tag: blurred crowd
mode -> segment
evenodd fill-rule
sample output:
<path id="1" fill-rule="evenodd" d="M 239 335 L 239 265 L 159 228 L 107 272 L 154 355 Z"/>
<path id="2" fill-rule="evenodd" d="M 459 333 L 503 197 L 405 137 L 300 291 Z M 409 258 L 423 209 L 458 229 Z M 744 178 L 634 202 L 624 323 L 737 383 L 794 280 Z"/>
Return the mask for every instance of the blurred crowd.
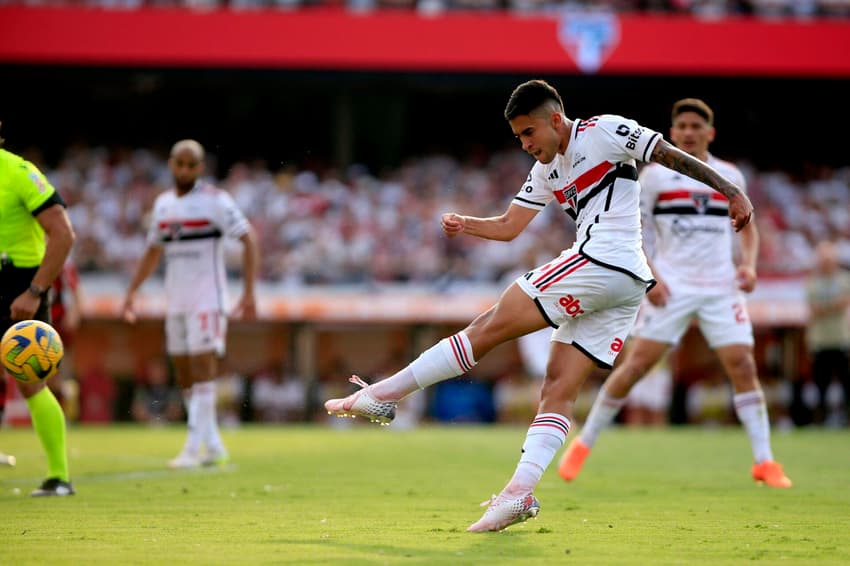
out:
<path id="1" fill-rule="evenodd" d="M 500 283 L 518 267 L 529 268 L 549 260 L 574 240 L 573 224 L 554 207 L 547 207 L 514 242 L 494 242 L 471 238 L 445 239 L 438 224 L 441 213 L 451 211 L 484 216 L 501 214 L 520 187 L 531 165 L 530 157 L 518 150 L 472 156 L 466 161 L 440 155 L 412 158 L 398 167 L 375 174 L 358 165 L 342 170 L 309 171 L 287 166 L 275 171 L 262 161 L 236 163 L 219 172 L 212 157 L 207 179 L 230 193 L 249 218 L 259 236 L 262 248 L 262 279 L 288 288 L 320 284 L 376 286 L 398 283 L 442 290 L 452 286 Z M 55 167 L 45 166 L 36 155 L 27 155 L 39 164 L 69 204 L 69 215 L 78 234 L 73 257 L 80 271 L 130 275 L 145 248 L 148 217 L 155 197 L 172 184 L 164 156 L 148 150 L 77 147 L 68 149 Z M 798 275 L 812 267 L 813 249 L 822 239 L 837 241 L 840 264 L 850 267 L 850 167 L 839 169 L 812 166 L 795 175 L 779 171 L 765 172 L 741 163 L 756 210 L 761 239 L 759 267 L 760 275 Z M 227 251 L 228 264 L 238 271 L 241 248 L 237 241 Z"/>
<path id="2" fill-rule="evenodd" d="M 301 7 L 338 7 L 356 10 L 387 9 L 407 9 L 430 13 L 443 11 L 464 10 L 539 12 L 568 10 L 581 11 L 601 11 L 627 13 L 674 13 L 691 14 L 701 17 L 719 17 L 745 15 L 753 15 L 761 17 L 850 17 L 850 0 L 494 0 L 0 0 L 0 4 L 7 3 L 31 5 L 82 5 L 121 9 L 133 9 L 145 6 L 164 7 L 186 7 L 196 9 L 210 9 L 224 7 L 239 9 L 273 8 L 290 9 Z"/>

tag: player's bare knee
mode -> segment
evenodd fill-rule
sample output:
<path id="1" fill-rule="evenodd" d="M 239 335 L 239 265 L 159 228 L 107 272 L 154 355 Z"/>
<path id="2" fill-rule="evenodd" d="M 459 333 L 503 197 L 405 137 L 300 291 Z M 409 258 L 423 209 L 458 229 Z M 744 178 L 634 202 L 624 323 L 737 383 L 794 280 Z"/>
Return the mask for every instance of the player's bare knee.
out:
<path id="1" fill-rule="evenodd" d="M 736 391 L 745 391 L 755 389 L 758 385 L 758 380 L 755 362 L 752 356 L 748 355 L 736 356 L 726 361 L 726 369 L 729 379 L 731 380 Z"/>

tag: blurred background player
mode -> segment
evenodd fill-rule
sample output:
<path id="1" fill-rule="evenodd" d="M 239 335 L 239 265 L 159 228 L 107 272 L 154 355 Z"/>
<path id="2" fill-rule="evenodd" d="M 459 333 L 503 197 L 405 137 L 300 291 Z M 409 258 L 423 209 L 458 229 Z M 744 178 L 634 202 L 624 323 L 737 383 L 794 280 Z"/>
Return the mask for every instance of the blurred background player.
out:
<path id="1" fill-rule="evenodd" d="M 74 373 L 73 347 L 76 334 L 82 319 L 82 293 L 79 282 L 79 276 L 75 263 L 69 258 L 65 263 L 60 274 L 51 286 L 50 296 L 52 325 L 60 335 L 64 348 L 63 362 L 55 379 L 50 380 L 49 386 L 60 402 L 69 421 L 76 421 L 79 415 L 79 388 Z"/>
<path id="2" fill-rule="evenodd" d="M 669 423 L 669 412 L 672 396 L 673 376 L 669 361 L 669 356 L 664 356 L 641 380 L 637 382 L 628 394 L 623 421 L 628 426 L 661 426 Z"/>
<path id="3" fill-rule="evenodd" d="M 50 323 L 49 289 L 54 280 L 58 277 L 74 243 L 75 235 L 65 210 L 65 202 L 45 177 L 33 164 L 1 148 L 3 141 L 0 137 L 0 269 L 0 332 L 5 332 L 15 321 L 35 319 Z M 39 488 L 32 492 L 31 496 L 67 496 L 75 493 L 70 481 L 66 443 L 66 420 L 59 402 L 44 382 L 36 383 L 16 382 L 19 390 L 26 401 L 34 428 L 47 456 L 48 476 Z M 0 382 L 0 421 L 6 397 L 6 373 Z"/>
<path id="4" fill-rule="evenodd" d="M 355 375 L 350 379 L 362 388 L 344 399 L 331 399 L 324 405 L 331 414 L 361 416 L 386 424 L 393 419 L 397 402 L 409 394 L 470 371 L 485 354 L 502 343 L 548 326 L 554 327 L 538 411 L 529 428 L 516 471 L 500 494 L 491 498 L 481 519 L 466 529 L 473 532 L 496 531 L 536 515 L 540 505 L 533 491 L 569 433 L 575 400 L 585 380 L 597 366 L 610 368 L 631 328 L 652 275 L 640 245 L 639 184 L 635 161 L 651 159 L 706 181 L 731 199 L 727 211 L 738 230 L 748 223 L 753 209 L 745 194 L 710 167 L 668 144 L 659 134 L 629 119 L 608 114 L 574 122 L 566 117 L 560 94 L 545 81 L 535 80 L 520 84 L 512 93 L 504 114 L 524 150 L 538 160 L 507 210 L 501 216 L 484 218 L 445 213 L 441 222 L 446 236 L 468 235 L 507 242 L 517 237 L 547 204 L 554 201 L 577 223 L 578 240 L 558 257 L 520 277 L 502 294 L 498 303 L 472 321 L 464 330 L 439 342 L 395 375 L 369 386 Z"/>
<path id="5" fill-rule="evenodd" d="M 233 313 L 247 319 L 256 317 L 254 288 L 258 261 L 256 239 L 249 223 L 228 193 L 200 180 L 204 167 L 205 151 L 196 140 L 181 140 L 174 145 L 170 154 L 169 165 L 176 187 L 156 197 L 148 234 L 148 246 L 129 285 L 123 305 L 123 316 L 130 324 L 137 320 L 134 305 L 138 288 L 156 268 L 164 251 L 165 259 L 165 290 L 168 306 L 165 324 L 167 351 L 172 360 L 178 383 L 183 390 L 188 422 L 188 436 L 180 454 L 169 462 L 171 468 L 187 468 L 225 463 L 229 458 L 221 438 L 217 422 L 215 381 L 219 357 L 225 351 L 227 316 L 226 277 L 223 254 L 223 237 L 238 239 L 243 243 L 242 261 L 243 293 Z"/>
<path id="6" fill-rule="evenodd" d="M 649 164 L 641 173 L 641 207 L 645 230 L 655 249 L 651 263 L 657 284 L 648 294 L 624 357 L 604 383 L 579 436 L 570 443 L 559 464 L 559 474 L 568 482 L 577 476 L 599 433 L 611 423 L 624 404 L 631 388 L 661 359 L 671 346 L 679 342 L 693 319 L 697 320 L 701 331 L 718 357 L 733 386 L 735 412 L 748 433 L 755 462 L 751 471 L 753 478 L 773 487 L 791 488 L 791 482 L 773 457 L 767 408 L 757 375 L 753 352 L 753 333 L 743 292 L 750 292 L 755 288 L 758 235 L 755 224 L 751 222 L 740 231 L 740 260 L 736 268 L 733 256 L 733 234 L 726 219 L 729 204 L 726 198 L 697 181 L 655 164 Z M 707 149 L 715 137 L 713 110 L 700 99 L 683 99 L 673 104 L 670 140 L 679 148 L 713 167 L 742 187 L 746 183 L 738 168 L 711 155 Z"/>
<path id="7" fill-rule="evenodd" d="M 811 317 L 806 330 L 806 340 L 811 360 L 811 376 L 817 388 L 818 400 L 813 420 L 817 424 L 823 424 L 829 420 L 829 409 L 827 400 L 829 387 L 835 380 L 843 387 L 845 411 L 850 403 L 850 359 L 847 354 L 850 349 L 850 328 L 848 328 L 847 311 L 850 306 L 850 273 L 840 267 L 838 252 L 835 244 L 829 241 L 821 241 L 816 248 L 816 264 L 807 281 L 806 292 Z M 841 415 L 841 421 L 846 420 L 846 415 Z"/>

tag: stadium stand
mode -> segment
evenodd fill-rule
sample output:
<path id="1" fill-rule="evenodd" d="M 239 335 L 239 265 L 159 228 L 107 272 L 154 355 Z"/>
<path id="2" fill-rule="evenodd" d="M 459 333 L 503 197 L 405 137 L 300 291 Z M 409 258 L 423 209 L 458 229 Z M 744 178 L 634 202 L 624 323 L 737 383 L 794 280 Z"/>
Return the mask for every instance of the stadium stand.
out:
<path id="1" fill-rule="evenodd" d="M 526 256 L 542 240 L 546 242 L 542 257 L 557 251 L 573 238 L 563 220 L 549 213 L 536 220 L 529 235 L 507 244 L 470 239 L 447 240 L 441 236 L 437 218 L 446 210 L 473 210 L 482 215 L 499 214 L 516 191 L 530 164 L 527 156 L 518 150 L 492 154 L 482 165 L 467 163 L 446 155 L 412 158 L 399 167 L 375 175 L 359 164 L 344 171 L 333 169 L 314 171 L 289 167 L 275 171 L 262 161 L 238 162 L 209 179 L 231 193 L 257 228 L 264 246 L 262 278 L 296 287 L 315 284 L 344 285 L 416 284 L 436 289 L 459 284 L 494 284 L 515 267 L 513 258 Z M 102 272 L 127 275 L 143 251 L 147 217 L 156 194 L 170 185 L 164 156 L 145 149 L 75 147 L 68 150 L 55 168 L 47 168 L 49 178 L 69 202 L 69 213 L 78 233 L 75 261 L 83 273 Z M 743 163 L 758 216 L 761 238 L 760 269 L 761 277 L 799 275 L 810 268 L 813 247 L 824 238 L 839 242 L 841 263 L 850 267 L 850 168 L 810 167 L 798 178 L 781 171 L 759 171 Z"/>

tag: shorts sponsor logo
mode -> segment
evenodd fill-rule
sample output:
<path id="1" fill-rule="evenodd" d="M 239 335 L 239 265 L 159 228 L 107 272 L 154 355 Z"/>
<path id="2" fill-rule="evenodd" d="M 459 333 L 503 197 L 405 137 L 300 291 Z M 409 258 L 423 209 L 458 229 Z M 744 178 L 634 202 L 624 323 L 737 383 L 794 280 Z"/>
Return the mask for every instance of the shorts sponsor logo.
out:
<path id="1" fill-rule="evenodd" d="M 609 347 L 611 352 L 615 354 L 620 352 L 622 350 L 624 343 L 621 338 L 615 338 L 612 342 Z"/>
<path id="2" fill-rule="evenodd" d="M 580 300 L 572 295 L 568 295 L 564 297 L 561 297 L 558 301 L 559 306 L 563 309 L 566 315 L 574 318 L 581 315 L 585 312 L 581 307 Z"/>

